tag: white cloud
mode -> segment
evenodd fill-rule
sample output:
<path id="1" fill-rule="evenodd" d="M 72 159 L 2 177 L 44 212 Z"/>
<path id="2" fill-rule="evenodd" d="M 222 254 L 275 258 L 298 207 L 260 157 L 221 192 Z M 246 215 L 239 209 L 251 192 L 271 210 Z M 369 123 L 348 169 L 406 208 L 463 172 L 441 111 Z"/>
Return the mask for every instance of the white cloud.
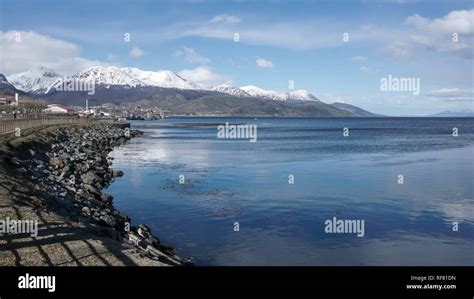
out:
<path id="1" fill-rule="evenodd" d="M 393 58 L 400 59 L 409 59 L 413 58 L 415 53 L 414 52 L 411 48 L 412 46 L 406 43 L 394 42 L 381 50 L 381 54 L 382 53 Z"/>
<path id="2" fill-rule="evenodd" d="M 365 74 L 375 74 L 380 73 L 380 70 L 378 69 L 374 69 L 369 67 L 363 66 L 362 66 L 359 68 L 360 72 L 361 72 Z"/>
<path id="3" fill-rule="evenodd" d="M 410 16 L 406 19 L 406 23 L 413 26 L 420 31 L 436 33 L 444 33 L 451 34 L 455 32 L 460 34 L 464 34 L 469 35 L 474 33 L 474 9 L 466 10 L 452 11 L 444 17 L 431 20 L 423 17 L 417 14 Z"/>
<path id="4" fill-rule="evenodd" d="M 172 25 L 163 29 L 161 37 L 167 39 L 173 39 L 197 36 L 198 37 L 219 39 L 233 41 L 234 33 L 239 33 L 240 38 L 240 42 L 247 44 L 272 46 L 296 50 L 304 50 L 320 48 L 329 48 L 343 45 L 341 32 L 347 27 L 343 24 L 332 23 L 331 32 L 328 32 L 327 23 L 321 20 L 317 22 L 285 21 L 259 23 L 251 22 L 239 23 L 217 22 L 213 23 L 207 22 L 188 22 Z M 351 41 L 355 42 L 364 40 L 371 35 L 370 33 L 359 30 L 350 34 Z"/>
<path id="5" fill-rule="evenodd" d="M 421 55 L 427 51 L 449 51 L 464 57 L 472 57 L 474 9 L 453 11 L 442 17 L 437 19 L 428 19 L 415 14 L 407 17 L 405 21 L 395 26 L 385 26 L 381 24 L 365 24 L 349 23 L 328 18 L 307 21 L 289 20 L 268 21 L 264 22 L 250 19 L 245 22 L 231 22 L 227 15 L 216 16 L 210 21 L 187 21 L 164 28 L 160 36 L 165 39 L 173 39 L 197 36 L 198 37 L 219 39 L 232 41 L 235 33 L 239 33 L 241 43 L 277 47 L 295 50 L 306 50 L 324 48 L 333 48 L 347 45 L 342 41 L 342 33 L 347 31 L 350 35 L 350 43 L 353 45 L 361 42 L 382 44 L 385 48 L 382 53 L 392 57 L 406 59 Z M 458 42 L 452 42 L 451 36 L 455 31 L 460 37 Z M 329 22 L 331 24 L 330 28 L 326 27 Z"/>
<path id="6" fill-rule="evenodd" d="M 177 73 L 180 75 L 180 76 L 190 81 L 207 86 L 210 86 L 222 84 L 231 84 L 232 80 L 228 76 L 216 73 L 212 71 L 209 67 L 205 66 L 200 66 L 193 69 L 185 69 Z"/>
<path id="7" fill-rule="evenodd" d="M 130 52 L 129 55 L 133 57 L 139 57 L 143 56 L 144 52 L 139 48 L 135 46 L 134 46 Z"/>
<path id="8" fill-rule="evenodd" d="M 35 67 L 42 66 L 48 67 L 60 73 L 68 75 L 92 66 L 103 64 L 103 62 L 80 57 L 80 49 L 76 44 L 42 35 L 32 31 L 12 31 L 0 32 L 0 46 L 1 52 L 0 67 L 0 71 L 6 74 L 11 74 L 21 72 Z"/>
<path id="9" fill-rule="evenodd" d="M 223 22 L 230 23 L 237 23 L 241 21 L 240 18 L 237 17 L 232 15 L 222 14 L 223 15 L 218 15 L 212 18 L 211 21 L 213 23 Z"/>
<path id="10" fill-rule="evenodd" d="M 406 32 L 397 35 L 393 34 L 390 36 L 396 36 L 395 41 L 385 48 L 382 52 L 396 58 L 409 59 L 414 57 L 423 55 L 427 52 L 448 52 L 463 58 L 472 59 L 473 55 L 474 33 L 474 9 L 469 10 L 464 10 L 452 11 L 443 17 L 434 19 L 429 19 L 416 14 L 410 16 L 406 18 L 405 23 L 408 27 Z"/>
<path id="11" fill-rule="evenodd" d="M 206 64 L 210 62 L 210 59 L 207 58 L 203 56 L 196 52 L 193 48 L 183 47 L 183 49 L 178 50 L 175 52 L 175 56 L 178 57 L 182 57 L 187 61 L 191 63 L 201 64 Z"/>
<path id="12" fill-rule="evenodd" d="M 354 56 L 350 59 L 353 61 L 367 61 L 368 59 L 367 57 L 363 56 Z"/>
<path id="13" fill-rule="evenodd" d="M 256 66 L 259 68 L 274 68 L 274 67 L 273 63 L 269 60 L 262 58 L 257 58 L 256 61 Z"/>
<path id="14" fill-rule="evenodd" d="M 425 94 L 427 95 L 427 96 L 447 101 L 451 101 L 470 102 L 474 103 L 474 91 L 470 90 L 466 90 L 458 88 L 440 88 L 442 89 L 433 90 Z"/>

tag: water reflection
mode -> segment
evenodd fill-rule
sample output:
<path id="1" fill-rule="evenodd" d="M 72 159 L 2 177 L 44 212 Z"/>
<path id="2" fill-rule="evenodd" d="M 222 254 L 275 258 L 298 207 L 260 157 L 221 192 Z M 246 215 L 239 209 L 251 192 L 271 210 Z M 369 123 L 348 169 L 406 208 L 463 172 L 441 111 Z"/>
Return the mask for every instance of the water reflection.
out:
<path id="1" fill-rule="evenodd" d="M 215 119 L 200 119 L 212 125 L 187 126 L 170 124 L 173 120 L 152 123 L 153 127 L 142 127 L 148 134 L 114 151 L 114 167 L 125 171 L 125 176 L 117 180 L 108 190 L 115 198 L 115 205 L 129 214 L 135 222 L 146 222 L 164 241 L 174 245 L 181 256 L 193 256 L 198 264 L 223 265 L 474 265 L 474 145 L 474 119 L 318 119 L 260 119 L 258 142 L 216 140 Z M 359 238 L 350 234 L 324 234 L 324 220 L 334 217 L 365 220 L 365 237 Z M 354 137 L 349 139 L 340 138 L 339 129 L 345 126 L 354 126 Z M 463 138 L 453 139 L 445 131 L 454 125 L 462 129 Z M 178 184 L 179 175 L 185 175 L 186 185 Z M 453 222 L 459 222 L 459 232 L 452 231 Z M 295 185 L 287 184 L 290 173 L 295 179 Z M 234 232 L 234 221 L 239 221 L 240 231 Z M 404 184 L 398 184 L 398 175 L 404 175 Z M 240 119 L 229 121 L 244 122 Z"/>

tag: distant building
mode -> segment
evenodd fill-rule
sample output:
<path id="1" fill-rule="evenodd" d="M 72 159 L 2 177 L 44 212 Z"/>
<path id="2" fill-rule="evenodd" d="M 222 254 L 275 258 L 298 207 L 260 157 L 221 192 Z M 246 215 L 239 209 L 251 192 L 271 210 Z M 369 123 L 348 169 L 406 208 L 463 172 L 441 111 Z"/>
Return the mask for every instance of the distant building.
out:
<path id="1" fill-rule="evenodd" d="M 74 111 L 70 108 L 66 106 L 60 105 L 48 105 L 48 108 L 44 109 L 43 111 L 46 113 L 57 113 L 64 114 L 73 112 Z"/>
<path id="2" fill-rule="evenodd" d="M 0 105 L 7 105 L 14 106 L 18 106 L 18 102 L 19 102 L 18 98 L 18 94 L 16 92 L 14 98 L 0 98 Z"/>

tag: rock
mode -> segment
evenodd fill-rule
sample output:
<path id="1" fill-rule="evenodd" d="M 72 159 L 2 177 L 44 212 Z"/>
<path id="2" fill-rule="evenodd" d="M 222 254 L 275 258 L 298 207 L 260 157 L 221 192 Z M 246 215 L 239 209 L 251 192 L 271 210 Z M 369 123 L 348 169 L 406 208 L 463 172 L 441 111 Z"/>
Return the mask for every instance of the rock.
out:
<path id="1" fill-rule="evenodd" d="M 39 178 L 43 178 L 48 177 L 48 174 L 42 171 L 35 171 L 34 170 L 33 175 Z"/>
<path id="2" fill-rule="evenodd" d="M 121 177 L 124 175 L 124 172 L 120 170 L 115 170 L 117 171 L 113 171 L 112 177 L 114 178 Z"/>
<path id="3" fill-rule="evenodd" d="M 132 244 L 136 246 L 138 246 L 139 241 L 140 243 L 141 238 L 133 232 L 129 232 L 128 235 L 128 241 Z"/>
<path id="4" fill-rule="evenodd" d="M 171 256 L 175 255 L 174 248 L 170 246 L 163 245 L 159 245 L 161 246 L 159 247 L 162 252 L 170 256 Z"/>
<path id="5" fill-rule="evenodd" d="M 49 165 L 54 166 L 52 167 L 60 168 L 60 169 L 64 168 L 65 165 L 63 161 L 58 159 L 52 159 L 49 161 Z"/>
<path id="6" fill-rule="evenodd" d="M 66 176 L 70 174 L 71 172 L 72 171 L 70 166 L 66 164 L 62 170 L 62 173 L 66 174 L 64 175 Z"/>
<path id="7" fill-rule="evenodd" d="M 22 167 L 20 168 L 18 168 L 17 171 L 21 173 L 27 173 L 28 171 L 26 168 Z"/>
<path id="8" fill-rule="evenodd" d="M 109 195 L 105 193 L 102 193 L 101 196 L 101 201 L 105 202 L 109 204 L 111 204 L 113 201 L 113 196 Z"/>
<path id="9" fill-rule="evenodd" d="M 151 231 L 148 226 L 144 225 L 145 224 L 140 224 L 138 228 L 138 234 L 144 238 L 148 238 L 150 235 Z"/>
<path id="10" fill-rule="evenodd" d="M 194 266 L 194 264 L 192 260 L 193 259 L 189 257 L 187 258 L 186 259 L 183 265 L 186 266 Z"/>
<path id="11" fill-rule="evenodd" d="M 95 184 L 102 180 L 92 171 L 89 171 L 85 174 L 81 175 L 81 179 L 84 184 L 94 185 Z"/>
<path id="12" fill-rule="evenodd" d="M 168 256 L 159 250 L 150 245 L 149 244 L 146 248 L 146 252 L 155 257 L 160 261 L 169 265 L 172 265 L 177 266 L 181 265 L 180 261 L 176 260 L 173 258 L 169 256 Z"/>
<path id="13" fill-rule="evenodd" d="M 140 229 L 149 233 L 151 233 L 151 229 L 147 226 L 145 224 L 141 224 L 137 227 Z"/>
<path id="14" fill-rule="evenodd" d="M 123 222 L 130 222 L 130 218 L 126 215 L 116 210 L 113 212 L 117 212 L 116 217 L 118 219 Z"/>
<path id="15" fill-rule="evenodd" d="M 76 176 L 74 175 L 70 175 L 69 178 L 68 184 L 73 185 L 77 184 L 76 183 Z"/>
<path id="16" fill-rule="evenodd" d="M 113 227 L 115 227 L 117 224 L 116 219 L 109 215 L 102 215 L 104 216 L 100 216 L 99 219 L 103 221 L 106 225 Z"/>
<path id="17" fill-rule="evenodd" d="M 83 207 L 81 211 L 85 214 L 88 215 L 92 214 L 91 213 L 91 211 L 89 207 L 85 206 L 86 207 Z"/>
<path id="18" fill-rule="evenodd" d="M 91 185 L 87 184 L 83 184 L 83 188 L 84 190 L 97 196 L 100 198 L 101 194 L 99 190 L 95 187 Z"/>
<path id="19" fill-rule="evenodd" d="M 141 239 L 138 243 L 138 247 L 139 247 L 144 250 L 146 250 L 147 247 L 152 245 L 151 244 L 147 239 Z"/>
<path id="20" fill-rule="evenodd" d="M 159 248 L 161 244 L 160 245 L 160 240 L 157 238 L 153 236 L 150 236 L 148 239 L 154 247 Z"/>

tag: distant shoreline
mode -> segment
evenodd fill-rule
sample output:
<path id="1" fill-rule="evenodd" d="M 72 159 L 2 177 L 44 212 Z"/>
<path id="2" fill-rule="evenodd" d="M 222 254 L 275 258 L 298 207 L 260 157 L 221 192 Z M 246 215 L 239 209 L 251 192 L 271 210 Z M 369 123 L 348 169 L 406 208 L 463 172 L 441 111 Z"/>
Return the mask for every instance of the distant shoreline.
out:
<path id="1" fill-rule="evenodd" d="M 322 117 L 314 116 L 258 116 L 260 115 L 252 116 L 251 115 L 245 116 L 223 115 L 222 116 L 214 115 L 198 115 L 200 116 L 192 115 L 173 115 L 165 118 L 165 119 L 180 118 L 276 118 L 274 119 L 283 118 L 308 119 L 372 119 L 395 118 L 432 118 L 436 119 L 441 118 L 474 118 L 474 116 L 320 116 Z M 127 121 L 159 121 L 163 119 L 156 120 L 137 119 L 127 119 Z"/>

